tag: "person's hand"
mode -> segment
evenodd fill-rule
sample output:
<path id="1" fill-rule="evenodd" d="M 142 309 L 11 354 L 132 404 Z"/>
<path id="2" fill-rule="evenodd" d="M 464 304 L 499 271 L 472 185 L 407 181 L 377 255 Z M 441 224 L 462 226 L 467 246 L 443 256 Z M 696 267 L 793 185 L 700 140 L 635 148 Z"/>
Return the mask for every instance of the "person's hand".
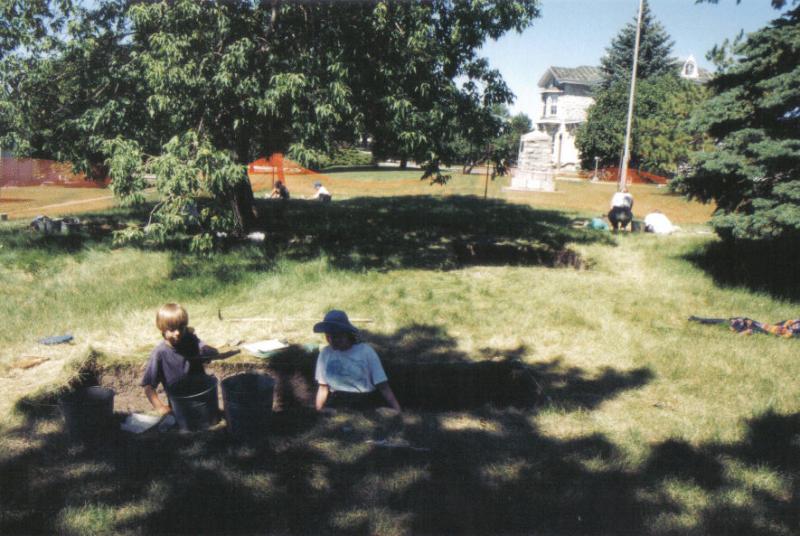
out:
<path id="1" fill-rule="evenodd" d="M 157 409 L 159 415 L 164 416 L 172 413 L 172 409 L 171 407 L 167 405 L 163 405 Z"/>
<path id="2" fill-rule="evenodd" d="M 215 360 L 219 360 L 226 359 L 232 357 L 241 353 L 241 350 L 236 348 L 232 349 L 222 349 L 216 354 L 210 357 Z"/>

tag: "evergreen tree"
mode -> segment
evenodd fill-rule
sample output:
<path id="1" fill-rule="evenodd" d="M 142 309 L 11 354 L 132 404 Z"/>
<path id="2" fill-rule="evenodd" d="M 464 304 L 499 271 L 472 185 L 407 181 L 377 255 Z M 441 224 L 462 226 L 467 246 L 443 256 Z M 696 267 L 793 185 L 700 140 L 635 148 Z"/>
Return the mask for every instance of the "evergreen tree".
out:
<path id="1" fill-rule="evenodd" d="M 675 74 L 675 66 L 671 56 L 674 43 L 664 28 L 654 17 L 650 11 L 648 1 L 643 1 L 639 54 L 637 69 L 637 80 L 647 79 L 651 77 L 669 74 Z M 606 50 L 606 54 L 601 60 L 601 66 L 604 76 L 601 86 L 604 90 L 620 80 L 629 83 L 632 69 L 638 15 L 620 31 L 613 39 L 611 45 Z"/>
<path id="2" fill-rule="evenodd" d="M 717 203 L 718 210 L 712 222 L 722 238 L 767 241 L 781 239 L 800 240 L 800 7 L 794 7 L 767 27 L 753 33 L 735 50 L 739 59 L 715 77 L 711 86 L 715 96 L 699 109 L 693 119 L 697 127 L 709 133 L 715 142 L 713 150 L 695 153 L 691 171 L 677 181 L 674 186 L 691 197 Z"/>
<path id="3" fill-rule="evenodd" d="M 635 112 L 632 135 L 631 167 L 663 175 L 673 176 L 688 163 L 691 151 L 701 149 L 707 141 L 703 135 L 689 128 L 689 120 L 692 113 L 706 98 L 707 90 L 701 86 L 672 74 L 641 80 L 637 85 L 634 108 Z M 607 89 L 599 92 L 593 105 L 589 108 L 587 120 L 579 129 L 576 138 L 576 145 L 581 155 L 581 166 L 585 169 L 593 169 L 595 156 L 600 156 L 600 166 L 618 166 L 623 149 L 629 93 L 629 84 L 619 80 Z"/>
<path id="4" fill-rule="evenodd" d="M 701 147 L 704 141 L 702 136 L 686 128 L 686 123 L 692 112 L 705 97 L 705 91 L 695 84 L 679 78 L 679 69 L 671 55 L 672 41 L 662 26 L 654 17 L 646 0 L 643 6 L 632 137 L 631 166 L 666 175 L 673 175 L 687 163 L 690 151 Z M 604 78 L 595 96 L 595 103 L 588 110 L 587 120 L 577 131 L 576 145 L 581 155 L 581 164 L 584 169 L 592 169 L 595 157 L 599 157 L 602 166 L 615 166 L 619 164 L 623 149 L 636 30 L 636 17 L 633 22 L 625 26 L 614 38 L 601 63 Z"/>

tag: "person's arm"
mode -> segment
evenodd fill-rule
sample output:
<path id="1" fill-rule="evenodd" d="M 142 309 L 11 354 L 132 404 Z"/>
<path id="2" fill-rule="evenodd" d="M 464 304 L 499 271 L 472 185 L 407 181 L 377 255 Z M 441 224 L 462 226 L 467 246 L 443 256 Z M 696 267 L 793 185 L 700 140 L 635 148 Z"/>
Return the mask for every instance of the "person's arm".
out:
<path id="1" fill-rule="evenodd" d="M 160 376 L 160 344 L 151 353 L 146 365 L 142 380 L 140 384 L 144 389 L 145 396 L 157 412 L 162 415 L 170 413 L 171 409 L 169 405 L 162 402 L 156 391 L 156 386 L 163 381 Z"/>
<path id="2" fill-rule="evenodd" d="M 373 384 L 380 392 L 391 408 L 399 412 L 401 411 L 401 407 L 388 382 L 388 379 L 378 355 L 370 345 L 366 344 L 359 345 L 361 350 L 367 353 L 368 373 Z"/>
<path id="3" fill-rule="evenodd" d="M 172 410 L 169 405 L 163 403 L 156 391 L 154 387 L 150 385 L 146 385 L 144 388 L 145 395 L 152 406 L 160 415 L 165 415 L 172 412 Z"/>
<path id="4" fill-rule="evenodd" d="M 194 361 L 207 362 L 220 357 L 220 352 L 214 347 L 207 344 L 197 336 L 192 328 L 188 328 L 191 330 L 191 335 L 196 339 L 197 345 L 197 354 L 186 358 L 189 362 Z"/>
<path id="5" fill-rule="evenodd" d="M 324 384 L 319 384 L 318 392 L 317 393 L 315 403 L 315 407 L 317 411 L 321 411 L 323 409 L 329 395 L 329 389 L 328 385 Z"/>
<path id="6" fill-rule="evenodd" d="M 201 343 L 199 347 L 199 356 L 203 358 L 207 358 L 214 357 L 218 356 L 220 352 L 214 347 Z"/>
<path id="7" fill-rule="evenodd" d="M 226 359 L 232 357 L 241 353 L 241 350 L 234 348 L 235 349 L 226 350 L 222 352 L 218 351 L 214 354 L 209 357 L 208 360 L 221 360 Z"/>
<path id="8" fill-rule="evenodd" d="M 378 385 L 377 386 L 382 395 L 392 409 L 401 412 L 401 407 L 394 394 L 388 382 L 385 382 Z"/>

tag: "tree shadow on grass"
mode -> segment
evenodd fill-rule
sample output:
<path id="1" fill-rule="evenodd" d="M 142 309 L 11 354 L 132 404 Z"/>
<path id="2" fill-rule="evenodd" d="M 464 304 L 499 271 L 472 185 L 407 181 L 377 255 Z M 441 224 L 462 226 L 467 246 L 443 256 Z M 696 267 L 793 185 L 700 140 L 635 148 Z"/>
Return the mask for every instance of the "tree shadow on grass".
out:
<path id="1" fill-rule="evenodd" d="M 535 209 L 528 206 L 466 196 L 433 197 L 429 196 L 374 197 L 356 198 L 328 204 L 299 200 L 288 201 L 282 216 L 276 219 L 275 204 L 265 203 L 261 206 L 264 217 L 260 223 L 267 231 L 266 249 L 293 259 L 306 260 L 324 254 L 336 268 L 358 271 L 368 269 L 451 269 L 469 265 L 559 266 L 586 267 L 581 258 L 567 247 L 570 243 L 611 242 L 603 233 L 570 227 L 573 221 L 562 213 Z"/>
<path id="2" fill-rule="evenodd" d="M 299 413 L 276 415 L 268 437 L 245 445 L 236 442 L 222 430 L 190 434 L 145 434 L 135 437 L 116 432 L 99 444 L 70 446 L 57 417 L 43 418 L 19 406 L 29 417 L 22 428 L 4 431 L 5 440 L 19 443 L 0 458 L 0 532 L 9 533 L 134 532 L 152 534 L 340 533 L 344 534 L 385 533 L 647 533 L 647 517 L 666 506 L 661 503 L 651 504 L 638 497 L 645 480 L 642 475 L 613 467 L 621 452 L 606 438 L 595 434 L 560 440 L 539 429 L 535 416 L 554 407 L 590 410 L 624 392 L 645 385 L 650 377 L 646 370 L 608 370 L 597 375 L 551 362 L 525 368 L 536 379 L 542 394 L 533 405 L 465 404 L 446 409 L 408 409 L 401 417 L 384 412 L 340 412 L 333 416 Z M 386 367 L 450 365 L 451 375 L 422 376 L 456 399 L 461 379 L 501 366 L 527 349 L 483 349 L 477 356 L 458 353 L 456 341 L 440 328 L 416 325 L 389 335 L 369 335 L 385 353 Z M 301 419 L 302 426 L 283 426 L 280 419 Z M 503 389 L 486 381 L 482 389 Z M 446 356 L 447 363 L 436 363 L 436 355 Z"/>
<path id="3" fill-rule="evenodd" d="M 91 229 L 84 232 L 67 235 L 55 234 L 44 234 L 26 227 L 9 227 L 0 229 L 1 255 L 5 265 L 14 266 L 29 272 L 34 272 L 46 266 L 55 259 L 68 256 L 75 257 L 90 248 L 105 247 L 110 247 L 110 241 L 105 240 L 104 233 L 100 230 Z"/>
<path id="4" fill-rule="evenodd" d="M 463 196 L 438 197 L 428 196 L 405 196 L 401 197 L 359 198 L 325 204 L 302 200 L 290 200 L 282 217 L 276 219 L 275 203 L 259 201 L 261 216 L 258 225 L 266 234 L 264 242 L 227 239 L 216 253 L 204 256 L 190 253 L 188 237 L 177 237 L 160 247 L 138 246 L 144 249 L 169 252 L 172 258 L 169 278 L 195 289 L 194 279 L 231 285 L 243 282 L 250 275 L 272 270 L 279 258 L 307 261 L 323 257 L 335 268 L 352 271 L 407 269 L 447 270 L 468 266 L 538 266 L 587 268 L 592 265 L 570 248 L 571 243 L 613 242 L 607 233 L 571 228 L 573 220 L 559 212 L 533 209 L 529 206 Z M 21 228 L 0 229 L 0 257 L 30 273 L 56 267 L 66 258 L 78 258 L 88 250 L 113 248 L 113 231 L 132 221 L 145 222 L 150 212 L 147 206 L 136 209 L 120 209 L 102 214 L 88 214 L 81 217 L 84 227 L 71 235 L 45 235 Z M 220 285 L 208 284 L 203 291 L 212 292 Z"/>
<path id="5" fill-rule="evenodd" d="M 768 294 L 779 299 L 791 300 L 796 302 L 800 301 L 800 286 L 797 281 L 800 270 L 800 248 L 797 244 L 785 243 L 760 243 L 715 241 L 686 256 L 688 260 L 711 275 L 717 285 L 724 287 L 739 287 Z M 763 319 L 767 321 L 776 321 L 781 319 Z"/>
<path id="6" fill-rule="evenodd" d="M 800 525 L 800 415 L 767 413 L 745 423 L 747 432 L 742 441 L 690 444 L 678 439 L 654 444 L 644 462 L 631 468 L 617 444 L 600 434 L 558 437 L 540 428 L 536 418 L 541 412 L 563 407 L 587 411 L 647 382 L 647 372 L 610 370 L 595 376 L 551 361 L 534 368 L 545 395 L 532 407 L 483 406 L 461 411 L 406 411 L 402 417 L 380 412 L 341 412 L 334 416 L 301 415 L 302 427 L 275 426 L 265 439 L 247 445 L 235 442 L 222 430 L 191 434 L 116 435 L 96 446 L 69 446 L 57 424 L 45 419 L 30 419 L 27 429 L 5 430 L 6 439 L 29 442 L 0 458 L 0 531 L 6 534 L 95 532 L 165 534 L 337 533 L 342 534 L 424 533 L 429 534 L 752 534 L 779 535 L 795 533 Z M 709 495 L 709 501 L 687 504 L 673 494 L 676 488 Z M 785 481 L 778 485 L 759 477 L 748 482 L 738 471 L 766 471 Z M 429 348 L 442 348 L 453 359 L 452 341 L 422 341 Z"/>

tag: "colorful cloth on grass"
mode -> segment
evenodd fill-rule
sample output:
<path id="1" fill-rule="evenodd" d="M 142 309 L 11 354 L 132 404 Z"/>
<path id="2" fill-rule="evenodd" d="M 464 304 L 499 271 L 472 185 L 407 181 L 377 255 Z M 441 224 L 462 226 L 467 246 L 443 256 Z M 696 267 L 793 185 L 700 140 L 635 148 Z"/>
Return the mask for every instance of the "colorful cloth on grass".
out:
<path id="1" fill-rule="evenodd" d="M 739 333 L 766 333 L 786 338 L 795 337 L 800 337 L 800 319 L 786 320 L 772 324 L 759 322 L 745 317 L 737 317 L 729 319 L 731 329 Z"/>
<path id="2" fill-rule="evenodd" d="M 691 316 L 689 320 L 705 324 L 719 324 L 728 323 L 731 329 L 736 332 L 744 334 L 759 333 L 765 333 L 787 338 L 796 337 L 800 338 L 800 319 L 787 320 L 771 324 L 759 322 L 745 317 L 735 317 L 727 319 L 721 318 L 707 318 Z"/>

